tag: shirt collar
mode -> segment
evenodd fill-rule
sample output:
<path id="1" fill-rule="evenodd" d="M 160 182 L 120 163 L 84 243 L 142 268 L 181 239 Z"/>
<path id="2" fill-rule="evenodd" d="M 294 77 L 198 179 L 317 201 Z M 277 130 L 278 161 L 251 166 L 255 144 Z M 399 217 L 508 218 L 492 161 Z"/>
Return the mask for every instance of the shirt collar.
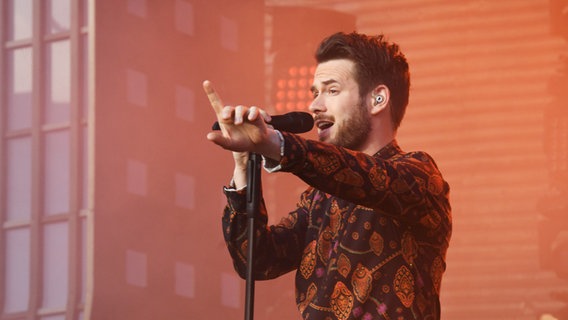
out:
<path id="1" fill-rule="evenodd" d="M 395 139 L 394 139 L 386 145 L 377 152 L 374 156 L 377 157 L 384 159 L 388 159 L 393 157 L 394 156 L 402 153 L 402 151 L 398 144 L 397 140 Z"/>

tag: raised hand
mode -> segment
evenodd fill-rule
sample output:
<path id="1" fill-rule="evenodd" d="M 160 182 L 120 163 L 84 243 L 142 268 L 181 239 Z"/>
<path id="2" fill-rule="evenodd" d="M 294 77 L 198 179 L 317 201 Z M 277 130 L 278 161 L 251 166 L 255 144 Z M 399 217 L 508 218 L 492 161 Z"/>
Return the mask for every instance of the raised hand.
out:
<path id="1" fill-rule="evenodd" d="M 221 131 L 213 131 L 208 133 L 207 139 L 220 146 L 225 149 L 237 152 L 255 152 L 276 160 L 280 159 L 280 141 L 278 135 L 265 123 L 271 120 L 270 116 L 263 110 L 255 106 L 249 107 L 240 105 L 238 106 L 224 106 L 220 97 L 213 87 L 211 82 L 206 80 L 203 83 L 204 90 L 207 95 L 211 105 L 216 114 Z"/>

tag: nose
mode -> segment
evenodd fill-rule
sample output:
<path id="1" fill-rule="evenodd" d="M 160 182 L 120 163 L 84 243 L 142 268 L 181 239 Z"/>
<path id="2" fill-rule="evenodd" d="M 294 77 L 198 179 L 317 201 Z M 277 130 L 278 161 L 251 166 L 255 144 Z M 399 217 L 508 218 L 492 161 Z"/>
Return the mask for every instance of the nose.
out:
<path id="1" fill-rule="evenodd" d="M 314 98 L 309 107 L 309 111 L 315 114 L 322 112 L 325 112 L 326 110 L 325 104 L 321 95 Z"/>

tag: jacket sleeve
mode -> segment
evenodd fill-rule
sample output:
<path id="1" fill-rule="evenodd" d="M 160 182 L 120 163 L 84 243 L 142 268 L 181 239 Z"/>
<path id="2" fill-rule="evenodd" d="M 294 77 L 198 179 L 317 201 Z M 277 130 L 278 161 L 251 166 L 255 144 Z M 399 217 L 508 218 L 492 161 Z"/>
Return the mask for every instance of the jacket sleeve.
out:
<path id="1" fill-rule="evenodd" d="M 303 252 L 307 223 L 307 214 L 311 200 L 313 189 L 310 188 L 303 193 L 296 209 L 283 218 L 277 225 L 267 226 L 268 221 L 265 203 L 261 200 L 260 215 L 255 221 L 255 236 L 256 240 L 254 274 L 255 280 L 263 280 L 272 279 L 291 271 L 297 269 Z M 227 197 L 227 202 L 222 219 L 223 234 L 235 268 L 240 277 L 246 278 L 248 235 L 247 231 L 248 219 L 246 211 L 246 190 L 232 191 L 225 189 L 225 193 Z"/>
<path id="2" fill-rule="evenodd" d="M 450 223 L 449 186 L 442 176 L 432 158 L 423 152 L 398 153 L 388 157 L 373 156 L 325 143 L 305 139 L 296 135 L 283 132 L 285 140 L 285 151 L 280 163 L 283 171 L 291 172 L 313 187 L 356 204 L 371 208 L 379 212 L 396 218 L 407 223 L 431 229 L 436 229 Z"/>

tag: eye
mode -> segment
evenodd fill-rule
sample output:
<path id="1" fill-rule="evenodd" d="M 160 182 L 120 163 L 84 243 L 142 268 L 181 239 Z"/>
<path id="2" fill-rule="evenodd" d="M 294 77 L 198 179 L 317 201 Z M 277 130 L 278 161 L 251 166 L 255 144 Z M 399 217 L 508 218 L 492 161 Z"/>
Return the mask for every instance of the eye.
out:
<path id="1" fill-rule="evenodd" d="M 313 90 L 311 91 L 313 99 L 317 98 L 319 94 L 320 93 L 316 90 Z"/>
<path id="2" fill-rule="evenodd" d="M 339 90 L 335 88 L 331 88 L 328 90 L 329 94 L 334 95 L 338 94 L 339 92 Z"/>

